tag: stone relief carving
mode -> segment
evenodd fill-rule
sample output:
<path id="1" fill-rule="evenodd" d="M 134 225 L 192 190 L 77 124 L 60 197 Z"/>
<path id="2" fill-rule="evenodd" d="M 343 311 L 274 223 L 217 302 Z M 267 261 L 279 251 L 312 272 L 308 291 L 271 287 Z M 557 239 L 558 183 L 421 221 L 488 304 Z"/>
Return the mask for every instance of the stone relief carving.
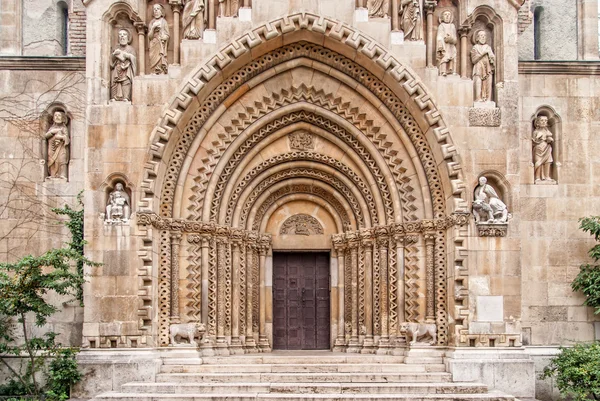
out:
<path id="1" fill-rule="evenodd" d="M 203 37 L 203 33 L 208 17 L 208 9 L 206 6 L 206 0 L 187 0 L 184 7 L 182 20 L 183 24 L 183 39 L 198 39 Z"/>
<path id="2" fill-rule="evenodd" d="M 47 142 L 47 159 L 48 177 L 52 179 L 68 179 L 68 174 L 70 139 L 69 130 L 67 126 L 67 119 L 66 115 L 63 111 L 57 110 L 53 114 L 53 123 L 44 136 Z"/>
<path id="3" fill-rule="evenodd" d="M 289 133 L 288 137 L 291 149 L 304 150 L 313 150 L 315 146 L 315 141 L 313 135 L 305 131 L 297 131 L 299 132 Z"/>
<path id="4" fill-rule="evenodd" d="M 280 231 L 280 235 L 303 235 L 307 236 L 312 235 L 321 235 L 324 233 L 323 228 L 319 221 L 312 216 L 305 214 L 297 214 L 286 219 L 282 225 Z"/>
<path id="5" fill-rule="evenodd" d="M 201 339 L 203 336 L 206 330 L 205 324 L 201 323 L 179 323 L 177 324 L 171 324 L 169 329 L 170 335 L 171 345 L 176 346 L 194 346 L 194 347 L 198 345 L 194 338 Z M 187 338 L 189 342 L 181 342 L 181 338 Z"/>
<path id="6" fill-rule="evenodd" d="M 448 74 L 453 74 L 455 68 L 457 52 L 456 45 L 458 38 L 456 28 L 454 24 L 454 16 L 451 10 L 446 10 L 441 13 L 439 20 L 439 23 L 436 40 L 436 50 L 439 72 L 440 75 L 445 76 Z"/>
<path id="7" fill-rule="evenodd" d="M 422 40 L 422 15 L 419 2 L 418 0 L 400 0 L 399 14 L 401 27 L 404 33 L 404 39 L 413 41 Z"/>
<path id="8" fill-rule="evenodd" d="M 555 180 L 551 178 L 551 168 L 553 163 L 552 148 L 553 150 L 552 144 L 554 141 L 552 132 L 548 128 L 548 116 L 539 116 L 535 119 L 534 124 L 535 128 L 532 134 L 534 167 L 535 171 L 535 184 L 556 184 Z"/>
<path id="9" fill-rule="evenodd" d="M 479 178 L 479 184 L 475 191 L 473 206 L 474 215 L 476 224 L 505 224 L 508 222 L 509 214 L 506 204 L 501 200 L 493 187 L 487 183 L 487 178 L 483 176 Z"/>
<path id="10" fill-rule="evenodd" d="M 131 46 L 132 36 L 127 29 L 120 29 L 118 33 L 118 38 L 119 44 L 113 51 L 111 55 L 111 68 L 112 74 L 111 78 L 110 99 L 117 101 L 131 101 L 132 83 L 137 70 L 137 59 L 135 49 Z"/>
<path id="11" fill-rule="evenodd" d="M 236 17 L 238 13 L 239 5 L 239 0 L 219 0 L 219 12 L 218 17 Z"/>
<path id="12" fill-rule="evenodd" d="M 471 107 L 468 112 L 469 122 L 469 126 L 490 127 L 499 127 L 501 124 L 501 109 L 496 107 L 491 107 L 487 108 L 481 107 Z M 495 105 L 491 102 L 491 106 Z"/>
<path id="13" fill-rule="evenodd" d="M 149 54 L 150 70 L 156 74 L 166 74 L 168 71 L 168 62 L 167 58 L 168 42 L 170 37 L 168 24 L 165 18 L 165 12 L 164 7 L 160 4 L 154 4 L 152 8 L 154 17 L 150 22 L 148 26 Z"/>
<path id="14" fill-rule="evenodd" d="M 381 17 L 388 18 L 389 16 L 390 3 L 389 0 L 367 0 L 367 6 L 369 17 Z"/>
<path id="15" fill-rule="evenodd" d="M 473 64 L 473 73 L 475 102 L 483 102 L 492 101 L 492 94 L 493 78 L 495 67 L 495 55 L 490 45 L 486 43 L 488 40 L 486 31 L 478 30 L 473 37 L 474 41 L 474 45 L 471 51 L 471 60 Z"/>
<path id="16" fill-rule="evenodd" d="M 114 190 L 109 195 L 109 196 L 106 208 L 105 221 L 107 223 L 113 223 L 128 222 L 130 216 L 131 204 L 129 195 L 126 192 L 122 183 L 117 183 Z"/>

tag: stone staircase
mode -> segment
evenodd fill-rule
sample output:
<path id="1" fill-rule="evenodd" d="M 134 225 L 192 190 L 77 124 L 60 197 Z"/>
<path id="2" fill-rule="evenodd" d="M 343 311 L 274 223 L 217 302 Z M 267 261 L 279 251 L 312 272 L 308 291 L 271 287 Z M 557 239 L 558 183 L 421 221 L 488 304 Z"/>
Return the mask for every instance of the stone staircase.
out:
<path id="1" fill-rule="evenodd" d="M 294 352 L 277 352 L 261 354 L 221 357 L 185 358 L 179 354 L 165 356 L 155 382 L 133 382 L 122 385 L 120 392 L 109 392 L 97 396 L 93 401 L 125 400 L 148 401 L 219 401 L 223 400 L 236 401 L 264 400 L 285 401 L 313 400 L 318 401 L 338 401 L 355 399 L 368 400 L 406 401 L 410 400 L 463 401 L 515 401 L 514 397 L 497 392 L 489 392 L 486 385 L 475 383 L 460 383 L 452 382 L 450 373 L 446 373 L 443 358 L 444 351 L 432 349 L 412 349 L 403 356 L 343 354 L 326 351 Z"/>

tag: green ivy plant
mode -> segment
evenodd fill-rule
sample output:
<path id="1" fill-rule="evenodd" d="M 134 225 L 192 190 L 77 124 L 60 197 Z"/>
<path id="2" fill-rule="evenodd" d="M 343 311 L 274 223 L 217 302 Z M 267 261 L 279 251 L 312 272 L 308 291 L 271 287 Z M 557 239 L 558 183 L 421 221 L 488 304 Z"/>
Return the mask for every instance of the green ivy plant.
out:
<path id="1" fill-rule="evenodd" d="M 584 304 L 594 308 L 596 314 L 600 313 L 600 267 L 599 263 L 600 257 L 600 216 L 593 216 L 579 219 L 581 229 L 585 232 L 590 233 L 598 243 L 590 249 L 589 256 L 594 260 L 594 264 L 584 264 L 580 266 L 580 271 L 577 276 L 573 281 L 571 286 L 574 291 L 581 291 L 586 297 Z"/>
<path id="2" fill-rule="evenodd" d="M 56 340 L 57 334 L 51 331 L 41 336 L 32 335 L 31 325 L 42 326 L 46 324 L 50 316 L 60 309 L 48 302 L 48 295 L 52 293 L 64 296 L 73 296 L 82 301 L 82 286 L 84 282 L 83 269 L 84 265 L 98 265 L 83 256 L 83 208 L 76 210 L 66 206 L 54 212 L 69 217 L 65 223 L 71 232 L 72 237 L 66 248 L 52 249 L 40 256 L 26 256 L 14 263 L 0 263 L 0 362 L 10 372 L 11 377 L 8 382 L 0 386 L 0 395 L 14 396 L 31 395 L 53 401 L 68 399 L 70 386 L 81 379 L 75 357 L 77 349 L 63 347 Z M 45 383 L 39 383 L 41 375 L 46 377 Z M 19 364 L 10 363 L 9 359 L 23 362 Z M 81 197 L 77 200 L 82 207 Z"/>
<path id="3" fill-rule="evenodd" d="M 574 400 L 579 401 L 589 400 L 591 396 L 594 400 L 600 400 L 600 343 L 596 342 L 589 344 L 578 344 L 571 348 L 565 348 L 561 347 L 560 354 L 553 358 L 550 363 L 544 370 L 541 376 L 542 379 L 556 377 L 556 385 L 563 396 L 571 396 Z"/>

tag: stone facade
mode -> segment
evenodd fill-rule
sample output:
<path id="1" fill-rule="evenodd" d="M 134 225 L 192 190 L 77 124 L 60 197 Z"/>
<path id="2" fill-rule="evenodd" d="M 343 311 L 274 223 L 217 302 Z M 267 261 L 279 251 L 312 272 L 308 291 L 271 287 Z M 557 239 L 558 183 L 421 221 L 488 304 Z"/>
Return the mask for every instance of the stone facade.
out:
<path id="1" fill-rule="evenodd" d="M 78 391 L 83 397 L 116 388 L 126 381 L 154 378 L 157 362 L 173 345 L 173 330 L 203 326 L 198 351 L 204 356 L 271 352 L 274 334 L 273 253 L 295 251 L 330 252 L 330 348 L 336 352 L 403 355 L 421 327 L 446 354 L 448 368 L 456 380 L 477 380 L 522 397 L 535 396 L 534 376 L 557 345 L 596 339 L 595 318 L 569 286 L 592 241 L 577 229 L 577 218 L 598 213 L 598 143 L 592 134 L 600 125 L 597 89 L 600 85 L 599 63 L 575 61 L 598 59 L 597 27 L 590 16 L 596 1 L 557 6 L 554 1 L 472 0 L 405 3 L 401 1 L 303 1 L 204 2 L 77 0 L 65 2 L 68 25 L 66 48 L 55 36 L 61 18 L 47 19 L 38 39 L 34 34 L 36 19 L 63 6 L 61 2 L 11 1 L 2 2 L 0 30 L 0 81 L 9 106 L 0 110 L 0 134 L 5 141 L 0 199 L 0 260 L 12 260 L 32 248 L 38 251 L 61 244 L 64 233 L 49 235 L 34 224 L 52 224 L 46 207 L 72 202 L 79 191 L 84 193 L 86 256 L 103 265 L 87 269 L 84 309 L 69 306 L 51 323 L 60 327 L 66 342 L 84 346 L 81 355 L 89 380 Z M 67 177 L 48 180 L 48 143 L 56 109 L 66 113 L 70 138 Z M 569 17 L 563 28 L 574 34 L 578 48 L 569 47 L 572 37 L 542 30 L 542 42 L 557 44 L 541 53 L 561 62 L 533 62 L 535 9 L 542 3 L 548 14 Z M 439 72 L 438 30 L 452 33 L 454 65 Z M 536 120 L 547 120 L 549 150 L 536 147 Z M 27 201 L 38 204 L 42 220 L 20 213 Z M 486 97 L 475 92 L 474 77 L 491 83 Z M 537 398 L 552 397 L 551 384 L 538 382 Z M 545 160 L 544 179 L 536 181 L 536 160 Z M 59 56 L 66 52 L 74 57 L 23 58 L 27 55 Z M 411 26 L 404 18 L 409 12 L 419 16 Z M 484 52 L 488 60 L 483 68 L 477 61 Z M 186 28 L 194 17 L 194 34 Z M 40 82 L 30 83 L 32 70 Z M 477 44 L 477 32 L 486 37 Z"/>

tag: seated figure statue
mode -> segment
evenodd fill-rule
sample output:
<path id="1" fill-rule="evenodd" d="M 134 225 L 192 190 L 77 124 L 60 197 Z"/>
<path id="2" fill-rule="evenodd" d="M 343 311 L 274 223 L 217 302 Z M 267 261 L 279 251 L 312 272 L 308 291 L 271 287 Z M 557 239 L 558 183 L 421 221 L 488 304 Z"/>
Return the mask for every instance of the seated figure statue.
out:
<path id="1" fill-rule="evenodd" d="M 509 216 L 507 206 L 499 197 L 493 187 L 487 184 L 487 178 L 483 176 L 479 178 L 479 186 L 475 189 L 475 193 L 473 205 L 474 215 L 476 224 L 504 224 L 508 222 L 508 218 Z"/>
<path id="2" fill-rule="evenodd" d="M 108 202 L 106 208 L 106 223 L 128 222 L 130 215 L 130 200 L 129 196 L 125 191 L 122 183 L 117 183 L 114 190 L 110 193 Z"/>

